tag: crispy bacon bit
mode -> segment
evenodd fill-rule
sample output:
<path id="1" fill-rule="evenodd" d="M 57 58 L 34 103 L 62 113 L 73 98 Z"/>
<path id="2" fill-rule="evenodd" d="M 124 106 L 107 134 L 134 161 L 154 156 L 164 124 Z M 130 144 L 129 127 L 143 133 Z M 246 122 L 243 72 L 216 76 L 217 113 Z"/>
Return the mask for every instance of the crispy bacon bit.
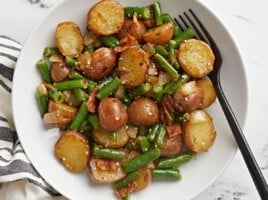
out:
<path id="1" fill-rule="evenodd" d="M 137 182 L 135 181 L 132 182 L 127 185 L 129 186 L 116 190 L 115 189 L 115 193 L 119 200 L 120 199 L 121 199 L 127 196 L 129 195 L 127 194 L 129 194 L 135 190 L 137 186 Z"/>
<path id="2" fill-rule="evenodd" d="M 99 170 L 106 171 L 115 171 L 117 170 L 119 166 L 117 161 L 112 160 L 102 159 L 98 158 L 97 160 L 96 158 L 96 165 Z"/>
<path id="3" fill-rule="evenodd" d="M 180 134 L 182 134 L 182 132 L 181 125 L 179 124 L 174 124 L 172 125 L 166 126 L 168 137 L 170 138 Z"/>
<path id="4" fill-rule="evenodd" d="M 174 112 L 175 110 L 171 102 L 172 98 L 171 96 L 167 95 L 166 95 L 163 97 L 162 104 L 165 108 L 166 107 L 169 112 Z"/>
<path id="5" fill-rule="evenodd" d="M 126 50 L 137 43 L 137 42 L 136 38 L 129 34 L 126 34 L 128 35 L 120 40 L 120 45 L 114 48 L 114 52 L 116 53 L 120 53 Z"/>
<path id="6" fill-rule="evenodd" d="M 167 126 L 173 124 L 174 121 L 172 117 L 166 107 L 163 106 L 159 108 L 159 116 L 161 121 Z"/>
<path id="7" fill-rule="evenodd" d="M 96 112 L 97 108 L 97 100 L 96 95 L 98 91 L 98 88 L 96 87 L 89 96 L 87 103 L 86 103 L 88 111 L 94 113 Z"/>

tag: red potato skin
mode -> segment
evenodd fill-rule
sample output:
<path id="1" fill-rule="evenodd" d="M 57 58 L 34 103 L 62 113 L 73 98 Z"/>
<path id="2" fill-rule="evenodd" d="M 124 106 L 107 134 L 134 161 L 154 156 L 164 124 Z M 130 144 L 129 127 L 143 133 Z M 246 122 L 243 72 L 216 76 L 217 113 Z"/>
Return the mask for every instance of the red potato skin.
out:
<path id="1" fill-rule="evenodd" d="M 115 66 L 117 58 L 116 54 L 112 51 L 114 50 L 104 47 L 102 47 L 95 51 L 91 56 L 91 61 L 90 65 L 89 65 L 83 69 L 84 72 L 87 77 L 91 79 L 98 80 L 102 79 L 103 78 L 111 72 Z"/>
<path id="2" fill-rule="evenodd" d="M 173 105 L 175 109 L 181 112 L 190 112 L 195 110 L 199 108 L 203 100 L 203 93 L 202 89 L 198 86 L 196 86 L 196 88 L 195 92 L 189 95 L 185 96 L 183 96 L 179 94 L 175 94 L 174 97 Z"/>
<path id="3" fill-rule="evenodd" d="M 58 62 L 54 62 L 56 63 L 52 63 L 51 66 L 50 73 L 51 71 L 51 77 L 54 83 L 55 82 L 60 82 L 67 79 L 71 71 L 71 69 L 64 64 L 66 63 Z"/>
<path id="4" fill-rule="evenodd" d="M 138 126 L 147 126 L 152 125 L 158 121 L 159 119 L 159 110 L 157 104 L 149 98 L 143 97 L 141 98 L 139 98 L 133 101 L 130 105 L 127 112 L 128 112 L 129 121 Z"/>
<path id="5" fill-rule="evenodd" d="M 174 156 L 180 152 L 182 148 L 182 141 L 183 143 L 182 138 L 182 134 L 177 134 L 176 136 L 172 137 L 167 137 L 164 142 L 164 144 L 161 150 L 161 156 L 166 157 L 170 157 Z"/>
<path id="6" fill-rule="evenodd" d="M 105 130 L 110 131 L 115 131 L 121 128 L 126 125 L 128 118 L 127 112 L 125 108 L 120 100 L 116 98 L 104 98 L 100 103 L 98 107 L 98 111 L 100 124 Z"/>

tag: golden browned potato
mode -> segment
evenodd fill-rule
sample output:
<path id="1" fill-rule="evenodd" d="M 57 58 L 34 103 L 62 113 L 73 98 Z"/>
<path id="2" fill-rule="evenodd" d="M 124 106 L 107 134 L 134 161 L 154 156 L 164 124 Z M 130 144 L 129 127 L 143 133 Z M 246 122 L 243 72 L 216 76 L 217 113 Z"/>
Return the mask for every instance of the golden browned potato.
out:
<path id="1" fill-rule="evenodd" d="M 144 167 L 140 168 L 138 171 L 138 176 L 136 180 L 137 185 L 135 189 L 138 190 L 142 190 L 144 189 L 151 183 L 152 179 L 152 175 L 151 171 L 152 165 L 149 164 Z"/>
<path id="2" fill-rule="evenodd" d="M 169 22 L 148 31 L 143 35 L 143 38 L 146 42 L 154 44 L 167 44 L 170 39 L 172 39 L 174 30 L 174 24 L 171 22 Z"/>
<path id="3" fill-rule="evenodd" d="M 202 110 L 197 110 L 190 113 L 190 119 L 186 122 L 185 122 L 183 126 L 184 132 L 184 140 L 186 144 L 192 151 L 197 152 L 203 152 L 208 150 L 213 144 L 216 137 L 216 132 L 212 118 L 204 111 Z"/>
<path id="4" fill-rule="evenodd" d="M 127 87 L 134 87 L 138 86 L 144 82 L 146 74 L 148 69 L 149 63 L 149 57 L 147 53 L 139 47 L 135 46 L 134 46 L 121 53 L 119 60 L 118 66 L 119 76 L 120 74 L 121 83 Z"/>
<path id="5" fill-rule="evenodd" d="M 94 157 L 91 157 L 89 165 L 89 174 L 91 178 L 94 182 L 103 183 L 112 183 L 125 177 L 126 173 L 122 168 L 119 162 L 118 161 L 103 159 L 98 158 L 93 156 Z"/>
<path id="6" fill-rule="evenodd" d="M 102 100 L 101 101 L 98 107 L 98 111 L 100 124 L 105 130 L 111 131 L 115 131 L 121 128 L 126 125 L 128 118 L 127 112 L 126 109 L 120 100 L 116 98 L 106 98 Z"/>
<path id="7" fill-rule="evenodd" d="M 70 21 L 71 22 L 63 22 L 57 25 L 55 37 L 56 41 L 56 45 L 61 53 L 62 54 L 65 56 L 76 57 L 82 52 L 83 48 L 83 37 L 80 30 L 79 26 L 75 23 Z"/>
<path id="8" fill-rule="evenodd" d="M 104 47 L 98 49 L 94 52 L 92 54 L 88 53 L 84 53 L 79 59 L 80 63 L 80 67 L 87 77 L 96 80 L 98 80 L 104 77 L 110 73 L 113 69 L 116 63 L 116 54 L 112 51 L 114 50 Z"/>
<path id="9" fill-rule="evenodd" d="M 120 148 L 122 147 L 128 142 L 129 138 L 126 128 L 128 127 L 124 127 L 114 132 L 107 131 L 102 128 L 93 131 L 92 134 L 93 137 L 96 142 L 97 143 L 102 146 L 105 147 L 116 148 Z M 114 134 L 116 135 L 111 135 Z"/>
<path id="10" fill-rule="evenodd" d="M 201 103 L 200 108 L 203 109 L 209 107 L 216 99 L 216 92 L 213 85 L 211 81 L 207 79 L 201 79 L 196 81 L 197 86 L 199 86 L 203 91 L 203 101 Z"/>
<path id="11" fill-rule="evenodd" d="M 97 34 L 106 35 L 108 35 L 113 34 L 118 32 L 122 26 L 124 22 L 124 8 L 121 4 L 116 1 L 112 0 L 102 0 L 96 4 L 88 11 L 87 20 L 87 24 L 88 28 Z"/>
<path id="12" fill-rule="evenodd" d="M 55 145 L 55 152 L 56 156 L 63 165 L 69 170 L 73 172 L 80 172 L 84 170 L 87 166 L 89 161 L 90 152 L 90 148 L 88 144 L 88 141 L 85 136 L 78 132 L 69 130 L 64 132 L 63 132 L 59 139 L 58 140 Z"/>
<path id="13" fill-rule="evenodd" d="M 140 126 L 148 126 L 152 125 L 158 121 L 159 119 L 159 110 L 157 105 L 154 101 L 149 98 L 145 97 L 141 97 L 133 101 L 128 108 L 127 112 L 128 112 L 129 121 L 135 125 Z"/>
<path id="14" fill-rule="evenodd" d="M 51 124 L 57 126 L 65 125 L 71 122 L 73 119 L 77 111 L 77 108 L 70 106 L 66 104 L 60 104 L 53 102 L 55 101 L 50 100 L 48 106 L 48 111 L 44 116 L 44 122 L 48 124 Z"/>
<path id="15" fill-rule="evenodd" d="M 208 44 L 200 40 L 194 39 L 190 39 L 185 41 L 180 45 L 180 46 L 177 52 L 177 57 L 180 64 L 184 71 L 192 77 L 195 78 L 201 78 L 209 74 L 213 69 L 214 62 L 215 58 L 215 56 L 212 50 Z"/>

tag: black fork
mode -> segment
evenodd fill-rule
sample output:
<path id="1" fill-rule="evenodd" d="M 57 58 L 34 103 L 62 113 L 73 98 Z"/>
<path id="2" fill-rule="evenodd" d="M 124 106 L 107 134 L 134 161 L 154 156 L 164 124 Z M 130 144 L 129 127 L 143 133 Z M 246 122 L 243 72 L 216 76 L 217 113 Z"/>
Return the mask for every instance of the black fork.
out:
<path id="1" fill-rule="evenodd" d="M 220 71 L 222 64 L 222 57 L 219 48 L 208 31 L 200 20 L 197 15 L 190 9 L 186 12 L 182 12 L 184 14 L 178 15 L 178 19 L 174 19 L 180 28 L 182 30 L 186 28 L 192 28 L 196 33 L 196 37 L 208 43 L 211 47 L 216 57 L 214 65 L 214 70 L 209 74 L 209 78 L 210 78 L 215 88 L 217 95 L 219 101 L 223 111 L 229 124 L 242 155 L 258 191 L 260 196 L 264 200 L 268 200 L 268 187 L 264 177 L 259 167 L 249 146 L 237 120 L 227 99 L 222 89 L 220 81 Z"/>

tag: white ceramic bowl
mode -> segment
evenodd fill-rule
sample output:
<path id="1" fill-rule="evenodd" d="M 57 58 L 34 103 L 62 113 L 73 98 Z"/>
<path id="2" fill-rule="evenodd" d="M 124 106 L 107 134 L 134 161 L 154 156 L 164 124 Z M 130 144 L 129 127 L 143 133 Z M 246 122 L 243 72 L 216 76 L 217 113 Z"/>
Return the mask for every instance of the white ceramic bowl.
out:
<path id="1" fill-rule="evenodd" d="M 68 198 L 77 200 L 92 199 L 104 200 L 111 199 L 115 199 L 111 186 L 107 185 L 94 184 L 89 179 L 86 172 L 78 174 L 71 173 L 64 168 L 56 159 L 54 155 L 54 143 L 58 139 L 59 131 L 56 129 L 49 129 L 45 127 L 40 115 L 35 96 L 35 88 L 40 82 L 40 76 L 35 66 L 36 61 L 41 58 L 44 47 L 54 45 L 54 38 L 55 28 L 57 24 L 63 21 L 74 21 L 79 24 L 82 30 L 86 30 L 86 16 L 88 9 L 97 1 L 93 0 L 66 0 L 50 11 L 48 15 L 40 22 L 29 37 L 22 51 L 15 70 L 13 88 L 12 101 L 15 125 L 22 145 L 28 157 L 34 166 L 47 182 L 62 194 Z M 180 168 L 183 178 L 180 182 L 174 182 L 156 181 L 143 191 L 135 192 L 130 199 L 148 199 L 152 198 L 162 200 L 168 197 L 174 197 L 185 200 L 193 198 L 210 185 L 223 171 L 233 158 L 237 150 L 237 147 L 224 116 L 217 101 L 208 111 L 214 119 L 217 132 L 217 137 L 214 145 L 208 152 L 197 155 L 191 162 L 185 165 Z M 190 8 L 194 10 L 207 27 L 215 39 L 222 53 L 223 59 L 223 64 L 221 76 L 222 84 L 223 88 L 238 119 L 242 126 L 245 120 L 247 108 L 247 87 L 243 63 L 235 44 L 230 35 L 222 23 L 215 14 L 199 1 L 179 0 L 160 0 L 163 11 L 170 13 L 173 17 Z M 137 0 L 132 2 L 125 0 L 119 0 L 124 5 L 139 6 L 149 4 L 153 2 L 152 0 Z"/>

